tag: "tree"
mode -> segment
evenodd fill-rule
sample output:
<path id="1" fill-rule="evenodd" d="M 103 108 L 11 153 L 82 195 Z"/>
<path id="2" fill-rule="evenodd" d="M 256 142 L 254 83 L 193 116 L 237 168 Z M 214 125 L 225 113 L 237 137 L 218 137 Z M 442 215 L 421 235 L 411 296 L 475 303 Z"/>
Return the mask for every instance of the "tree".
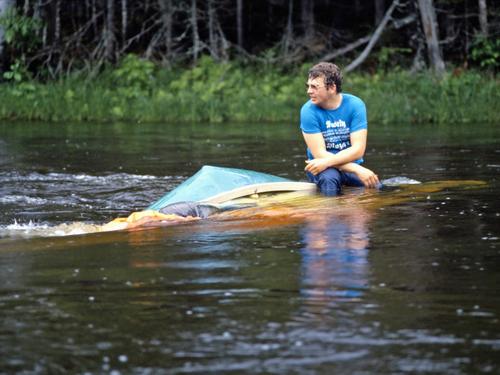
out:
<path id="1" fill-rule="evenodd" d="M 283 53 L 286 59 L 289 52 L 289 48 L 292 42 L 293 38 L 293 0 L 289 0 L 288 3 L 288 10 L 287 21 L 285 31 L 283 35 Z"/>
<path id="2" fill-rule="evenodd" d="M 128 13 L 128 9 L 127 0 L 122 0 L 121 3 L 122 6 L 121 11 L 122 16 L 121 23 L 122 28 L 121 29 L 121 37 L 122 43 L 125 42 L 127 33 Z"/>
<path id="3" fill-rule="evenodd" d="M 311 39 L 314 35 L 315 28 L 314 13 L 314 0 L 301 0 L 301 17 L 304 33 L 306 40 Z"/>
<path id="4" fill-rule="evenodd" d="M 227 60 L 227 49 L 229 48 L 227 40 L 223 32 L 219 21 L 218 12 L 218 4 L 217 0 L 206 0 L 207 12 L 207 20 L 206 18 L 208 37 L 208 47 L 210 54 L 214 59 L 219 60 Z"/>
<path id="5" fill-rule="evenodd" d="M 11 0 L 0 0 L 0 18 L 6 14 L 8 9 L 13 5 L 13 1 Z M 1 23 L 0 24 L 0 69 L 3 62 L 3 53 L 4 33 L 4 29 Z"/>
<path id="6" fill-rule="evenodd" d="M 162 30 L 164 42 L 165 50 L 165 56 L 168 61 L 172 58 L 173 38 L 173 30 L 172 30 L 174 10 L 172 4 L 172 0 L 158 0 L 159 9 L 161 14 L 160 15 L 162 23 Z"/>
<path id="7" fill-rule="evenodd" d="M 121 0 L 87 0 L 75 1 L 53 0 L 0 0 L 0 15 L 5 13 L 8 6 L 12 8 L 0 29 L 0 64 L 5 65 L 20 56 L 32 73 L 57 75 L 77 69 L 87 69 L 91 72 L 97 72 L 105 61 L 114 63 L 130 53 L 139 54 L 148 59 L 161 60 L 165 63 L 196 62 L 202 53 L 209 53 L 214 59 L 224 60 L 230 57 L 286 64 L 299 64 L 311 59 L 336 59 L 340 56 L 349 59 L 359 56 L 349 68 L 354 68 L 364 61 L 374 61 L 368 57 L 379 57 L 378 47 L 397 55 L 402 51 L 415 50 L 415 61 L 426 63 L 439 74 L 444 70 L 443 53 L 451 63 L 465 63 L 471 55 L 471 46 L 478 53 L 487 53 L 491 60 L 497 57 L 496 35 L 500 29 L 500 2 L 481 0 L 439 0 L 439 29 L 434 0 L 398 0 L 399 5 L 385 17 L 395 0 L 337 0 L 203 0 L 151 0 L 143 1 Z M 395 64 L 410 63 L 406 56 L 400 55 Z M 473 47 L 468 41 L 476 30 Z M 363 52 L 354 52 L 367 44 Z M 484 46 L 478 44 L 477 40 L 484 40 Z"/>
<path id="8" fill-rule="evenodd" d="M 114 0 L 107 0 L 107 14 L 105 32 L 105 51 L 106 57 L 108 61 L 113 61 L 114 59 L 115 38 L 114 27 Z"/>
<path id="9" fill-rule="evenodd" d="M 431 67 L 438 76 L 442 75 L 445 70 L 445 66 L 439 44 L 438 28 L 433 0 L 418 0 L 423 29 L 426 41 L 428 56 Z"/>
<path id="10" fill-rule="evenodd" d="M 384 14 L 385 3 L 384 0 L 375 0 L 375 23 L 376 25 L 380 24 L 383 18 Z"/>
<path id="11" fill-rule="evenodd" d="M 200 37 L 198 29 L 198 23 L 197 0 L 191 0 L 190 15 L 190 21 L 192 36 L 192 57 L 194 62 L 197 62 L 201 48 L 201 44 Z"/>
<path id="12" fill-rule="evenodd" d="M 480 26 L 481 34 L 486 37 L 488 36 L 488 28 L 487 13 L 487 9 L 486 0 L 478 0 L 479 14 L 479 22 Z"/>
<path id="13" fill-rule="evenodd" d="M 357 68 L 367 57 L 377 41 L 378 41 L 384 29 L 391 18 L 393 12 L 399 4 L 399 0 L 393 0 L 391 5 L 382 19 L 380 23 L 371 37 L 368 44 L 360 55 L 344 69 L 348 72 Z"/>
<path id="14" fill-rule="evenodd" d="M 237 28 L 237 45 L 242 48 L 243 48 L 243 0 L 237 0 L 236 10 Z"/>

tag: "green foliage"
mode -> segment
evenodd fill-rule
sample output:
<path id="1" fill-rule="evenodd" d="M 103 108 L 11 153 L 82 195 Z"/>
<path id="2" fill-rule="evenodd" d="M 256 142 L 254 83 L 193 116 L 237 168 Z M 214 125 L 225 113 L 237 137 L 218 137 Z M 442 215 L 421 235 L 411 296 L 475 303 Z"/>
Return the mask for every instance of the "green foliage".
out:
<path id="1" fill-rule="evenodd" d="M 131 57 L 113 71 L 105 71 L 93 81 L 77 75 L 43 84 L 30 80 L 17 81 L 15 77 L 0 86 L 0 119 L 15 118 L 50 121 L 79 121 L 182 122 L 214 123 L 223 121 L 288 122 L 293 126 L 298 126 L 300 106 L 308 99 L 303 86 L 309 65 L 284 70 L 276 67 L 242 65 L 235 63 L 219 63 L 207 57 L 201 58 L 196 66 L 189 68 L 178 68 L 160 69 L 136 57 Z M 344 91 L 357 95 L 367 103 L 369 123 L 465 123 L 498 122 L 496 107 L 500 97 L 499 82 L 490 76 L 474 71 L 453 72 L 438 80 L 430 74 L 423 73 L 415 74 L 399 70 L 371 75 L 352 73 L 346 75 Z"/>
<path id="2" fill-rule="evenodd" d="M 433 76 L 425 73 L 413 74 L 403 71 L 384 74 L 350 76 L 346 89 L 363 98 L 366 102 L 370 121 L 385 123 L 467 123 L 494 122 L 498 121 L 495 111 L 496 102 L 500 99 L 500 86 L 498 81 L 487 76 L 474 71 L 464 72 L 457 74 L 448 74 L 440 80 L 436 80 Z"/>
<path id="3" fill-rule="evenodd" d="M 500 67 L 500 38 L 487 38 L 481 35 L 476 38 L 473 43 L 471 49 L 471 54 L 472 60 L 482 68 L 489 69 L 494 71 L 498 71 Z"/>
<path id="4" fill-rule="evenodd" d="M 15 86 L 12 90 L 12 94 L 13 96 L 23 100 L 34 100 L 36 97 L 36 88 L 34 84 L 33 83 L 25 82 L 21 82 L 21 83 Z"/>
<path id="5" fill-rule="evenodd" d="M 105 100 L 100 103 L 95 103 L 92 99 L 92 108 L 100 108 L 100 112 L 105 120 L 114 119 L 124 119 L 131 120 L 138 117 L 137 114 L 145 110 L 139 105 L 149 102 L 153 91 L 155 78 L 155 66 L 152 62 L 133 54 L 128 54 L 115 69 L 110 72 L 108 70 L 104 72 L 98 78 L 101 84 L 98 87 L 99 96 L 104 96 Z M 95 90 L 95 82 L 91 82 L 88 86 L 89 91 Z M 85 116 L 90 116 L 90 113 L 86 113 Z"/>
<path id="6" fill-rule="evenodd" d="M 42 27 L 42 23 L 40 19 L 32 17 L 27 17 L 21 14 L 15 7 L 10 7 L 0 19 L 0 24 L 4 29 L 4 33 L 5 43 L 15 50 L 24 53 L 28 53 L 34 50 L 34 48 L 38 45 L 39 41 L 38 33 Z"/>
<path id="7" fill-rule="evenodd" d="M 155 67 L 153 63 L 147 60 L 139 58 L 139 57 L 133 54 L 129 54 L 124 58 L 119 66 L 113 71 L 112 76 L 115 84 L 119 91 L 120 95 L 128 99 L 136 98 L 140 96 L 147 95 L 150 91 L 152 86 Z"/>
<path id="8" fill-rule="evenodd" d="M 290 80 L 276 69 L 265 69 L 261 71 L 255 68 L 239 66 L 235 63 L 223 62 L 217 62 L 207 56 L 203 56 L 193 68 L 185 70 L 170 82 L 166 92 L 174 94 L 178 104 L 176 109 L 187 114 L 187 118 L 192 121 L 207 120 L 213 122 L 221 122 L 229 119 L 242 120 L 250 117 L 257 120 L 261 119 L 264 113 L 271 115 L 270 120 L 274 119 L 273 106 L 280 105 L 284 103 L 290 104 L 289 99 L 291 93 L 296 95 L 301 92 L 290 92 L 288 84 Z M 277 114 L 282 112 L 282 108 L 275 108 Z M 273 101 L 269 101 L 269 96 L 274 96 Z"/>
<path id="9" fill-rule="evenodd" d="M 203 56 L 193 68 L 185 71 L 176 79 L 170 83 L 170 89 L 178 91 L 182 94 L 188 91 L 194 92 L 202 102 L 208 102 L 210 98 L 219 96 L 232 82 L 227 81 L 226 77 L 231 68 L 230 63 L 218 63 L 206 56 Z"/>
<path id="10" fill-rule="evenodd" d="M 3 78 L 8 81 L 12 81 L 16 83 L 20 83 L 31 79 L 31 75 L 24 63 L 21 59 L 16 59 L 13 64 L 10 65 L 10 70 L 3 73 Z"/>
<path id="11" fill-rule="evenodd" d="M 385 72 L 391 68 L 398 68 L 400 61 L 407 56 L 413 52 L 410 48 L 385 47 L 384 47 L 383 46 L 377 54 L 378 66 L 379 69 L 383 69 Z"/>

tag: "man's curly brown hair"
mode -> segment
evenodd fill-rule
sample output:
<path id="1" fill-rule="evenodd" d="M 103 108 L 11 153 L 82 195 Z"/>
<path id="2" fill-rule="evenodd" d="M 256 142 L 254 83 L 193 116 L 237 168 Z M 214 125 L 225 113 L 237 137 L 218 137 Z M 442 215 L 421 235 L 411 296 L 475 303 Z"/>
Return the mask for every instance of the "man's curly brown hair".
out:
<path id="1" fill-rule="evenodd" d="M 325 62 L 320 62 L 311 68 L 308 73 L 308 78 L 313 79 L 323 76 L 324 78 L 325 87 L 329 88 L 335 85 L 337 93 L 340 93 L 342 90 L 342 79 L 343 81 L 342 73 L 339 67 L 333 63 Z"/>

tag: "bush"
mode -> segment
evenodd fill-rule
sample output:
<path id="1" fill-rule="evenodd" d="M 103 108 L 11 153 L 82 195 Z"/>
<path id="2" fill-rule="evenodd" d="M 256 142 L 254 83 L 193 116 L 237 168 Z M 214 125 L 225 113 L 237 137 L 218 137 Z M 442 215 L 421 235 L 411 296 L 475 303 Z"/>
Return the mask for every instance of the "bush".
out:
<path id="1" fill-rule="evenodd" d="M 476 63 L 481 68 L 490 70 L 496 72 L 500 69 L 500 39 L 496 38 L 492 38 L 490 39 L 481 35 L 476 38 L 472 44 L 471 49 L 471 55 L 472 61 Z"/>
<path id="2" fill-rule="evenodd" d="M 219 63 L 206 56 L 200 59 L 197 65 L 190 68 L 160 68 L 131 54 L 114 70 L 107 70 L 95 79 L 90 80 L 80 76 L 72 76 L 43 84 L 31 80 L 11 81 L 0 86 L 0 117 L 4 119 L 13 118 L 50 121 L 100 121 L 159 122 L 212 122 L 235 121 L 284 122 L 297 123 L 301 105 L 308 99 L 303 86 L 306 79 L 308 65 L 286 70 L 265 66 L 242 65 L 236 62 Z M 499 100 L 499 82 L 484 73 L 465 71 L 459 74 L 448 74 L 441 81 L 426 73 L 412 74 L 403 70 L 371 75 L 356 73 L 346 75 L 345 90 L 362 98 L 367 104 L 369 121 L 377 123 L 444 123 L 497 122 L 496 105 Z"/>

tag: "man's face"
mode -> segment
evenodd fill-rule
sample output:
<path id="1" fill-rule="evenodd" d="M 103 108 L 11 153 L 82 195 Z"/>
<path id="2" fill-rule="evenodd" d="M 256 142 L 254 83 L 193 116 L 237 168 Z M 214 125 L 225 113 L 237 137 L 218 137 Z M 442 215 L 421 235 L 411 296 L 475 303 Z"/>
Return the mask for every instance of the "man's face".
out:
<path id="1" fill-rule="evenodd" d="M 316 105 L 321 106 L 327 102 L 335 93 L 335 86 L 333 86 L 328 89 L 326 88 L 323 75 L 315 78 L 309 78 L 306 84 L 307 93 L 310 98 L 312 103 Z"/>

